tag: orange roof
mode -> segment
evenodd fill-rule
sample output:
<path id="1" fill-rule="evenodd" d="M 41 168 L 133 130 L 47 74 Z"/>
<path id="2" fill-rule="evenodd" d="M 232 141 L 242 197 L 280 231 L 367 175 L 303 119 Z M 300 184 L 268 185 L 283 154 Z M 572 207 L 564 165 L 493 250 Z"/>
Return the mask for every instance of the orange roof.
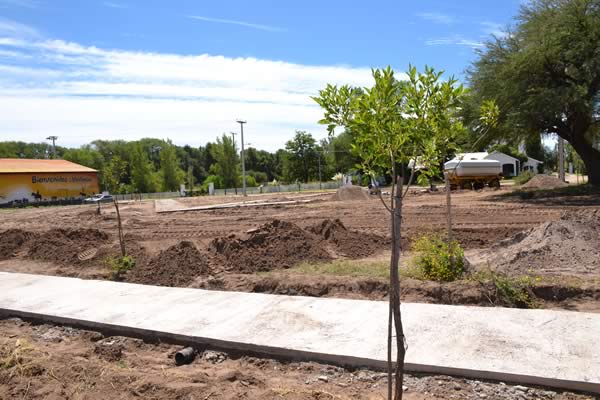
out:
<path id="1" fill-rule="evenodd" d="M 65 160 L 33 159 L 0 158 L 0 173 L 47 173 L 86 172 L 97 172 L 96 170 Z"/>

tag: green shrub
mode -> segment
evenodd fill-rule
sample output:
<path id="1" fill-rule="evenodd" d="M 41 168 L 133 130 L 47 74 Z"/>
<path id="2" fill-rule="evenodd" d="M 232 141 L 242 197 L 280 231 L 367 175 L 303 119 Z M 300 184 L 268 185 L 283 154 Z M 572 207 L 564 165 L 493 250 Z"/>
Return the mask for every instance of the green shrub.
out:
<path id="1" fill-rule="evenodd" d="M 414 243 L 413 248 L 417 253 L 415 259 L 416 267 L 421 270 L 424 278 L 430 280 L 450 282 L 457 279 L 464 273 L 464 252 L 459 243 L 455 241 L 449 246 L 447 241 L 436 235 L 424 235 Z M 453 259 L 453 264 L 450 260 Z"/>
<path id="2" fill-rule="evenodd" d="M 136 263 L 134 258 L 131 256 L 120 256 L 116 257 L 108 258 L 107 261 L 112 270 L 111 276 L 113 280 L 118 280 L 122 279 L 123 275 L 124 274 L 134 268 Z"/>
<path id="3" fill-rule="evenodd" d="M 528 182 L 534 175 L 534 173 L 530 171 L 524 171 L 519 175 L 514 178 L 514 183 L 517 185 L 522 185 Z"/>
<path id="4" fill-rule="evenodd" d="M 536 308 L 536 303 L 530 295 L 531 280 L 528 277 L 514 278 L 501 274 L 496 273 L 492 273 L 491 279 L 494 286 L 496 299 L 501 303 L 512 307 L 523 308 Z"/>

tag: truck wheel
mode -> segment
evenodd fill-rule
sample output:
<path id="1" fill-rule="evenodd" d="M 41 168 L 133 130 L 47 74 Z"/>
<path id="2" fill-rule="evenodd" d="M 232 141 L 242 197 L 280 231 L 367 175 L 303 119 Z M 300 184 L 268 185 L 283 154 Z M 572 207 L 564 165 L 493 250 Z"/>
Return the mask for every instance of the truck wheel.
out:
<path id="1" fill-rule="evenodd" d="M 476 190 L 482 190 L 484 187 L 484 183 L 480 182 L 474 182 L 473 185 L 473 189 Z"/>
<path id="2" fill-rule="evenodd" d="M 500 181 L 498 179 L 494 179 L 488 183 L 489 187 L 497 189 L 501 188 L 500 187 Z"/>
<path id="3" fill-rule="evenodd" d="M 472 189 L 472 187 L 471 182 L 461 182 L 460 185 L 460 189 L 464 190 L 467 189 Z"/>

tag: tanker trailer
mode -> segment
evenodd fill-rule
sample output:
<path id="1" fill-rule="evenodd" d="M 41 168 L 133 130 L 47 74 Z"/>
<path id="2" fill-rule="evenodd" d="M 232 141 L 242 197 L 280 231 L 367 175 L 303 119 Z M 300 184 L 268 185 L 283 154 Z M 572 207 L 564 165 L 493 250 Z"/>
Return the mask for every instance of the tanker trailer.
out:
<path id="1" fill-rule="evenodd" d="M 502 177 L 502 166 L 499 161 L 486 159 L 470 160 L 453 159 L 444 164 L 445 173 L 447 173 L 450 181 L 451 189 L 461 188 L 462 189 L 471 188 L 477 190 L 481 189 L 486 185 L 493 188 L 499 188 Z"/>

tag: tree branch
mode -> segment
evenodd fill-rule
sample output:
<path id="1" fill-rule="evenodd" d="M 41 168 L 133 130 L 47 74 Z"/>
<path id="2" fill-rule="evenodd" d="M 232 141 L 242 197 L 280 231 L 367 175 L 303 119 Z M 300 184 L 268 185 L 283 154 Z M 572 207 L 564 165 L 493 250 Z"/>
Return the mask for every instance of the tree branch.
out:
<path id="1" fill-rule="evenodd" d="M 386 208 L 388 212 L 393 213 L 392 209 L 387 205 L 382 196 L 381 190 L 378 190 L 378 196 L 385 208 Z"/>

